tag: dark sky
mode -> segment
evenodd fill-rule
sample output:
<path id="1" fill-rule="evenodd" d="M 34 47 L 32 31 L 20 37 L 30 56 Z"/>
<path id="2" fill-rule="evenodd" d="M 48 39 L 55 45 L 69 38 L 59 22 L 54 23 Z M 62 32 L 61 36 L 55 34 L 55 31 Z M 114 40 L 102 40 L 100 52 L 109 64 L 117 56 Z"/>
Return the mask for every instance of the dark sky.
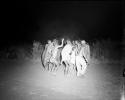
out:
<path id="1" fill-rule="evenodd" d="M 73 39 L 77 38 L 84 39 L 88 41 L 94 40 L 95 39 L 106 38 L 110 38 L 114 40 L 118 40 L 121 38 L 122 34 L 122 4 L 123 3 L 114 1 L 108 2 L 97 2 L 88 1 L 84 2 L 80 1 L 76 1 L 64 2 L 65 1 L 59 2 L 46 2 L 41 1 L 41 2 L 29 0 L 29 1 L 22 2 L 24 1 L 12 2 L 5 7 L 6 9 L 4 13 L 5 21 L 4 25 L 6 27 L 0 38 L 2 42 L 7 43 L 21 43 L 30 42 L 34 40 L 38 40 L 42 41 L 47 39 L 58 38 L 64 36 L 64 37 L 68 37 Z"/>

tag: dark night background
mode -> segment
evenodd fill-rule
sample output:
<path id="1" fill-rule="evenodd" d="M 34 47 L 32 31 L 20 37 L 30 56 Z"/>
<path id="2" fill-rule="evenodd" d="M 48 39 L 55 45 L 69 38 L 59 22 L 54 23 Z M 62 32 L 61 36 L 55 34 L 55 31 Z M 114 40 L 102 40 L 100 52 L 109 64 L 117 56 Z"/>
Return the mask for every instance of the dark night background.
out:
<path id="1" fill-rule="evenodd" d="M 120 96 L 124 96 L 124 92 L 123 87 L 125 82 L 125 78 L 121 77 L 123 74 L 123 70 L 125 66 L 125 26 L 125 14 L 123 8 L 125 7 L 123 1 L 71 1 L 57 1 L 53 2 L 32 0 L 17 0 L 15 1 L 5 1 L 4 5 L 1 1 L 2 8 L 1 11 L 1 26 L 2 26 L 0 34 L 0 100 L 65 100 L 122 100 Z M 46 49 L 43 48 L 43 45 L 36 46 L 32 45 L 34 40 L 40 41 L 42 44 L 46 43 L 48 39 L 52 40 L 56 38 L 59 39 L 62 37 L 73 39 L 83 39 L 89 43 L 90 43 L 90 59 L 86 72 L 83 77 L 76 77 L 76 73 L 78 70 L 73 71 L 74 67 L 66 66 L 62 66 L 64 65 L 54 67 L 52 66 L 47 67 L 42 65 L 42 63 L 45 63 L 46 58 L 48 59 Z M 55 61 L 60 63 L 62 60 L 62 49 L 58 49 L 59 53 L 57 51 L 57 58 L 61 58 L 58 60 L 54 60 L 50 65 L 56 65 Z M 69 69 L 69 73 L 71 73 L 71 76 L 65 75 L 64 74 L 65 69 Z M 80 62 L 81 60 L 79 56 L 80 61 L 77 61 L 75 56 L 75 62 L 84 65 L 81 67 L 85 68 L 84 64 Z M 48 71 L 53 67 L 52 69 L 58 69 L 55 71 Z M 109 39 L 109 41 L 106 40 Z M 120 44 L 123 43 L 123 45 Z"/>
<path id="2" fill-rule="evenodd" d="M 87 41 L 92 41 L 96 39 L 105 39 L 109 38 L 116 41 L 120 41 L 123 33 L 122 32 L 122 3 L 117 1 L 112 1 L 108 2 L 108 1 L 104 2 L 85 1 L 86 2 L 78 1 L 60 1 L 56 2 L 40 1 L 31 0 L 29 1 L 18 1 L 5 5 L 5 9 L 3 16 L 5 20 L 4 21 L 5 29 L 1 34 L 0 38 L 0 42 L 2 45 L 14 43 L 14 44 L 29 43 L 33 41 L 34 40 L 45 41 L 48 39 L 58 38 L 63 36 L 67 36 L 73 39 L 77 38 L 84 39 Z"/>

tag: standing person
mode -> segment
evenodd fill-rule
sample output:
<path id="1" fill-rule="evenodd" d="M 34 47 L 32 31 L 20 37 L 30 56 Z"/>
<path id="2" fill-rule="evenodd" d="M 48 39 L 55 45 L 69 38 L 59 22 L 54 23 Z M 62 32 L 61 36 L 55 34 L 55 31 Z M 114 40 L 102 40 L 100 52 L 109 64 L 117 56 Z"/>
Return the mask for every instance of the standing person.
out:
<path id="1" fill-rule="evenodd" d="M 76 52 L 76 62 L 77 72 L 77 76 L 80 76 L 85 74 L 87 67 L 87 63 L 83 55 L 83 50 L 84 50 L 83 46 L 80 50 L 80 52 Z"/>
<path id="2" fill-rule="evenodd" d="M 81 43 L 82 50 L 82 54 L 85 59 L 87 63 L 87 65 L 90 61 L 90 49 L 89 44 L 86 43 L 85 40 L 82 40 Z"/>
<path id="3" fill-rule="evenodd" d="M 43 57 L 44 66 L 47 68 L 49 69 L 47 70 L 50 70 L 49 65 L 50 59 L 52 55 L 52 50 L 54 47 L 53 42 L 50 41 L 52 40 L 48 40 L 48 44 L 46 44 L 45 48 L 44 52 L 45 50 Z"/>
<path id="4" fill-rule="evenodd" d="M 79 52 L 81 48 L 81 45 L 76 39 L 75 44 L 77 48 L 77 52 Z"/>
<path id="5" fill-rule="evenodd" d="M 77 71 L 76 66 L 76 57 L 77 47 L 75 46 L 73 46 L 72 51 L 70 57 L 70 63 L 69 61 L 70 65 L 70 69 L 74 72 L 75 71 L 76 72 Z"/>
<path id="6" fill-rule="evenodd" d="M 61 55 L 62 59 L 61 60 L 61 65 L 64 65 L 64 73 L 67 74 L 68 74 L 70 65 L 71 54 L 73 45 L 72 44 L 68 39 L 66 42 L 66 44 L 62 50 Z"/>
<path id="7" fill-rule="evenodd" d="M 62 42 L 60 46 L 58 43 L 58 41 L 55 41 L 54 43 L 54 47 L 52 51 L 52 55 L 50 59 L 50 62 L 53 63 L 54 66 L 51 68 L 53 69 L 57 68 L 60 64 L 60 62 L 58 62 L 57 57 L 57 55 L 59 48 L 63 47 L 64 38 L 63 40 L 62 38 Z"/>
<path id="8" fill-rule="evenodd" d="M 44 50 L 41 56 L 41 61 L 44 68 L 46 68 L 45 61 L 45 57 L 49 43 L 52 41 L 48 40 L 48 44 L 45 44 L 44 46 Z"/>

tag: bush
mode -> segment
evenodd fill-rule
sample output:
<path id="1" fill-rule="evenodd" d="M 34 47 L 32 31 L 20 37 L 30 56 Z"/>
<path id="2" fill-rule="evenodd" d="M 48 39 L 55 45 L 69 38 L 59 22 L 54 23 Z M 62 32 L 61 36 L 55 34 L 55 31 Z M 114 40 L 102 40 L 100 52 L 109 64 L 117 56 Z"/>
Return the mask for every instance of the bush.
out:
<path id="1" fill-rule="evenodd" d="M 99 61 L 107 61 L 114 60 L 118 59 L 118 53 L 116 49 L 118 49 L 116 47 L 116 43 L 108 39 L 109 40 L 105 40 L 97 41 L 90 46 L 91 55 L 91 59 L 95 59 Z"/>

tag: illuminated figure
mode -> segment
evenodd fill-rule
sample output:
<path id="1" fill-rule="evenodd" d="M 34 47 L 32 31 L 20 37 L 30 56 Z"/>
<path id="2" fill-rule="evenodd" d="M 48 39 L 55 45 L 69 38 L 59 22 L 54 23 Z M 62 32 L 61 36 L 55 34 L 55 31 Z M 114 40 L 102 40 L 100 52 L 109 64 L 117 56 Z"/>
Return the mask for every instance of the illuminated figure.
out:
<path id="1" fill-rule="evenodd" d="M 49 39 L 48 42 L 48 44 L 46 44 L 43 56 L 43 63 L 46 69 L 48 66 L 48 70 L 50 70 L 49 65 L 50 59 L 52 55 L 52 50 L 54 47 L 53 41 L 52 43 Z"/>
<path id="2" fill-rule="evenodd" d="M 76 54 L 76 62 L 77 72 L 77 76 L 80 76 L 85 74 L 87 66 L 87 64 L 82 54 L 82 50 L 83 50 L 82 48 L 78 54 Z"/>
<path id="3" fill-rule="evenodd" d="M 69 61 L 70 65 L 71 70 L 74 70 L 76 73 L 76 52 L 77 48 L 74 46 L 72 49 L 72 51 L 70 57 L 70 63 Z"/>
<path id="4" fill-rule="evenodd" d="M 43 53 L 41 55 L 41 61 L 44 68 L 46 68 L 45 63 L 45 58 L 46 52 L 48 45 L 51 41 L 49 40 L 48 39 L 48 44 L 47 43 L 44 47 Z"/>
<path id="5" fill-rule="evenodd" d="M 85 60 L 87 63 L 88 64 L 90 60 L 90 48 L 88 44 L 83 40 L 81 41 L 82 53 L 82 54 L 85 59 Z"/>
<path id="6" fill-rule="evenodd" d="M 74 42 L 72 43 L 69 41 L 67 41 L 67 43 L 64 47 L 61 53 L 62 57 L 61 65 L 63 62 L 65 65 L 65 74 L 66 72 L 68 73 L 71 68 L 72 70 L 72 68 L 76 70 L 77 72 L 77 76 L 85 75 L 83 74 L 86 72 L 88 61 L 86 57 L 86 52 L 88 51 L 85 51 L 89 49 L 88 48 L 86 49 L 87 46 L 86 45 L 84 40 L 80 42 L 76 41 L 72 41 Z"/>
<path id="7" fill-rule="evenodd" d="M 59 48 L 63 47 L 64 38 L 63 40 L 62 38 L 62 42 L 60 46 L 56 40 L 54 43 L 54 49 L 52 51 L 52 55 L 50 59 L 50 63 L 52 63 L 53 64 L 52 69 L 56 70 L 54 69 L 56 68 L 57 69 L 60 64 L 59 60 L 58 62 L 57 54 L 59 50 Z"/>
<path id="8" fill-rule="evenodd" d="M 68 39 L 66 43 L 66 44 L 62 50 L 61 55 L 62 56 L 61 65 L 64 63 L 65 65 L 65 71 L 63 72 L 68 73 L 69 67 L 70 57 L 72 49 L 72 44 Z"/>
<path id="9" fill-rule="evenodd" d="M 75 64 L 75 65 L 77 72 L 77 76 L 80 76 L 85 74 L 88 64 L 88 61 L 86 56 L 88 56 L 87 52 L 88 53 L 89 53 L 88 50 L 89 50 L 88 46 L 84 40 L 80 41 L 82 42 L 75 41 L 74 40 L 73 45 L 75 45 L 76 49 L 75 50 L 75 58 L 74 57 L 74 56 L 71 56 L 71 63 Z M 75 62 L 72 60 L 75 59 L 75 60 Z"/>
<path id="10" fill-rule="evenodd" d="M 80 76 L 85 74 L 88 64 L 88 62 L 90 58 L 90 50 L 89 46 L 84 40 L 80 41 L 77 41 L 77 40 L 70 42 L 72 41 L 68 40 L 64 41 L 64 38 L 63 38 L 60 45 L 59 44 L 57 40 L 55 38 L 52 43 L 49 39 L 48 42 L 49 43 L 45 45 L 45 47 L 44 51 L 42 55 L 42 59 L 41 59 L 43 63 L 44 67 L 44 68 L 48 68 L 49 71 L 53 71 L 57 70 L 60 66 L 64 65 L 64 74 L 70 74 L 68 73 L 73 71 L 71 70 L 75 70 L 77 76 Z"/>

